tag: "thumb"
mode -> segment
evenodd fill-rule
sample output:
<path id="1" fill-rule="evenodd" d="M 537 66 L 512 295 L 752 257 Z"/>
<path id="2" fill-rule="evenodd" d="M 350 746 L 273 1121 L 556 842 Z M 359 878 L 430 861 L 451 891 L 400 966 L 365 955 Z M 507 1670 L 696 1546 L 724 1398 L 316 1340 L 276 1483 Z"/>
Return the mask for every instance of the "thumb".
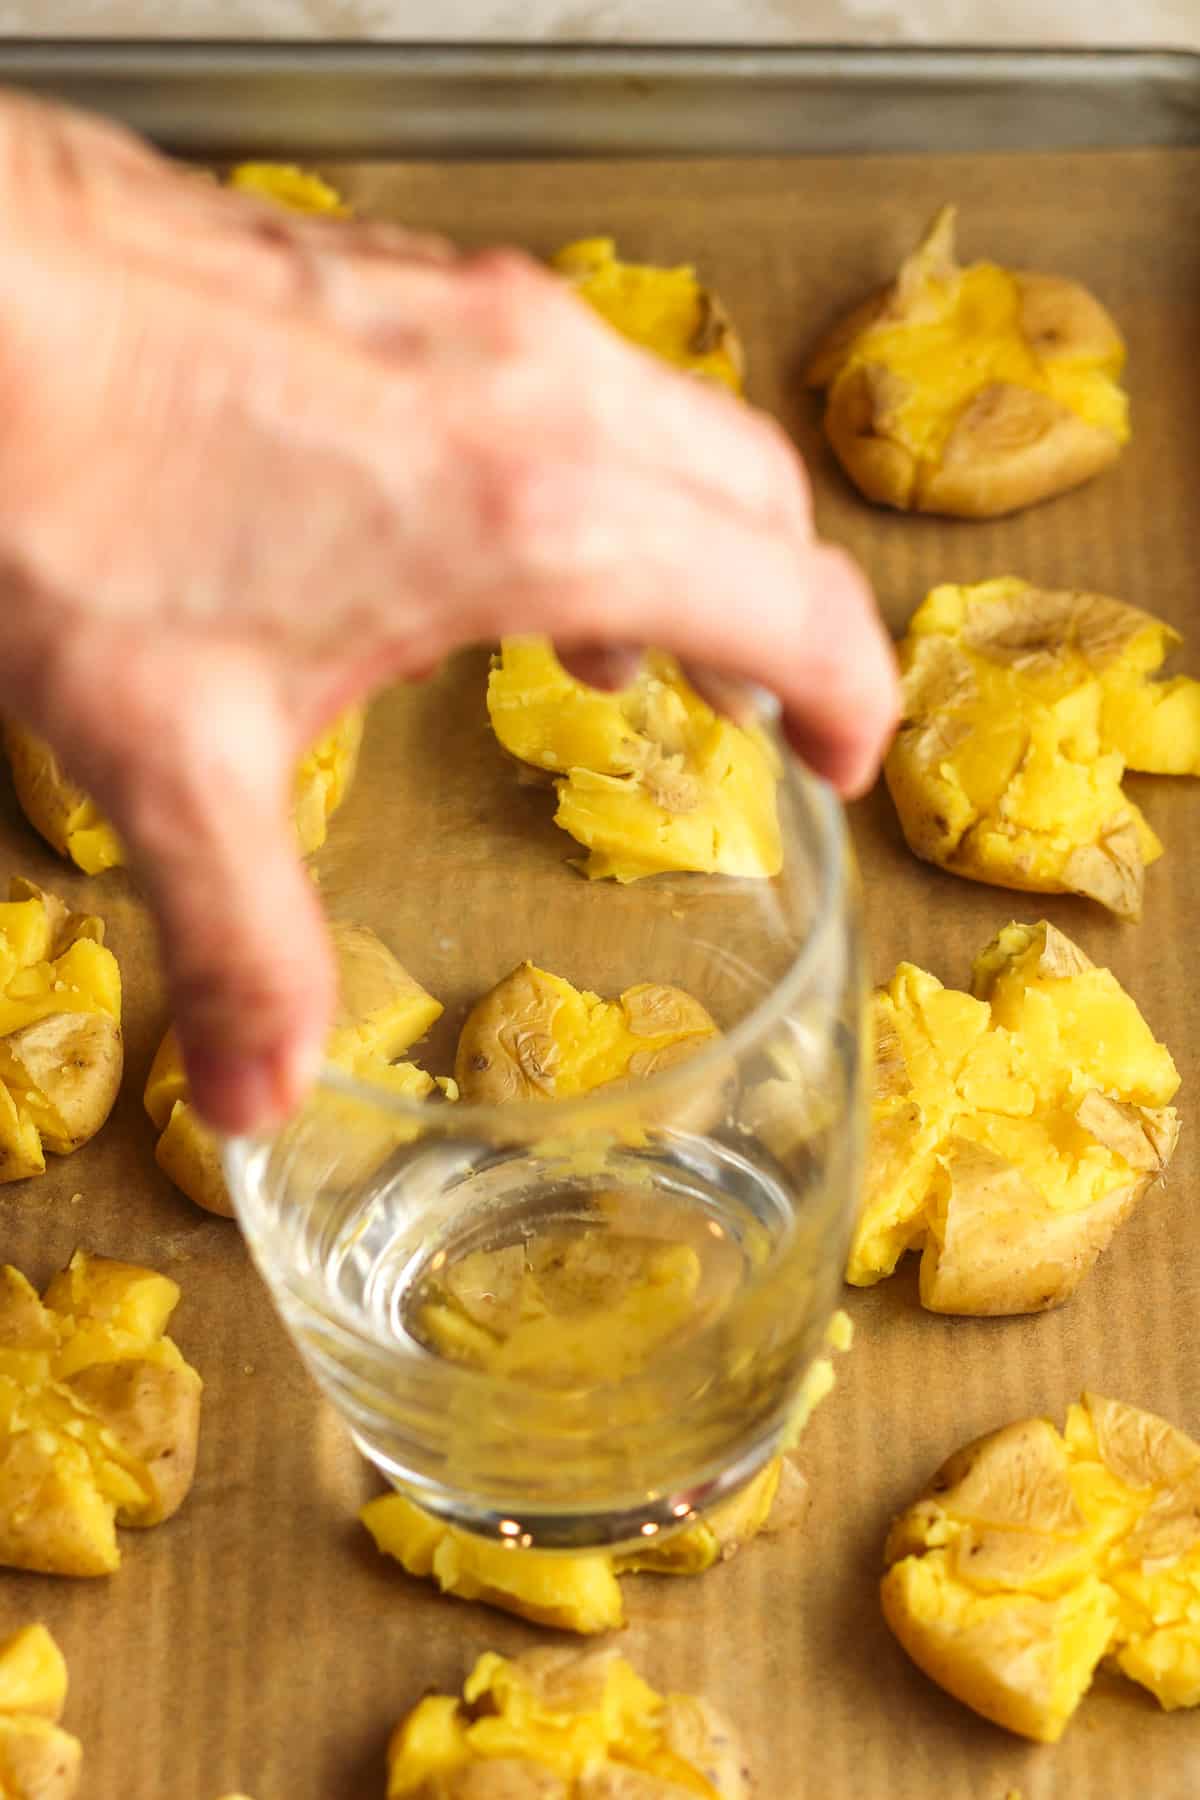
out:
<path id="1" fill-rule="evenodd" d="M 231 1133 L 271 1126 L 295 1106 L 318 1071 L 335 992 L 332 954 L 312 882 L 298 858 L 289 812 L 295 751 L 282 718 L 273 718 L 261 688 L 251 686 L 238 703 L 227 687 L 207 717 L 193 694 L 186 701 L 186 717 L 160 736 L 154 757 L 130 758 L 111 800 L 112 814 L 157 920 L 174 1018 L 195 1104 L 210 1125 Z"/>

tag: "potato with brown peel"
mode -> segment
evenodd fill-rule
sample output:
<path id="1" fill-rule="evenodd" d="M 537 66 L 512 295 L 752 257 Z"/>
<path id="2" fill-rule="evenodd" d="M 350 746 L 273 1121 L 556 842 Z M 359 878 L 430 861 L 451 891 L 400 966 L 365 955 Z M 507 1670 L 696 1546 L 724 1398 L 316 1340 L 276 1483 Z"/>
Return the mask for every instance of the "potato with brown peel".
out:
<path id="1" fill-rule="evenodd" d="M 705 1007 L 681 989 L 667 984 L 642 982 L 610 1002 L 526 961 L 489 991 L 473 1008 L 462 1028 L 456 1055 L 455 1078 L 463 1101 L 484 1103 L 578 1097 L 597 1090 L 650 1077 L 696 1055 L 720 1035 Z"/>
<path id="2" fill-rule="evenodd" d="M 1162 774 L 1200 774 L 1200 682 L 1184 676 L 1162 681 L 1153 678 L 1180 638 L 1165 622 L 1113 599 L 1090 593 L 1042 590 L 1007 576 L 970 587 L 935 587 L 915 614 L 900 648 L 904 707 L 901 726 L 884 769 L 906 839 L 916 855 L 958 875 L 1004 887 L 1091 897 L 1121 918 L 1140 917 L 1145 867 L 1163 853 L 1161 844 L 1121 785 L 1126 768 Z"/>
<path id="3" fill-rule="evenodd" d="M 619 1576 L 636 1573 L 693 1577 L 734 1556 L 755 1537 L 786 1532 L 801 1523 L 808 1506 L 808 1484 L 790 1453 L 815 1407 L 830 1393 L 835 1381 L 831 1354 L 814 1361 L 797 1402 L 783 1454 L 771 1460 L 740 1490 L 664 1536 L 648 1535 L 636 1548 L 620 1552 L 550 1552 L 467 1533 L 425 1512 L 403 1494 L 391 1491 L 367 1503 L 359 1515 L 380 1552 L 396 1559 L 410 1576 L 431 1580 L 448 1595 L 489 1605 L 550 1628 L 595 1636 L 618 1628 L 625 1622 Z M 831 1321 L 826 1341 L 830 1352 L 849 1349 L 850 1324 L 841 1312 Z"/>
<path id="4" fill-rule="evenodd" d="M 388 1752 L 388 1800 L 672 1800 L 704 1795 L 709 1800 L 749 1800 L 750 1774 L 735 1731 L 705 1699 L 657 1694 L 616 1651 L 539 1649 L 509 1661 L 491 1652 L 481 1656 L 463 1688 L 462 1700 L 434 1693 L 423 1700 L 394 1731 Z"/>
<path id="5" fill-rule="evenodd" d="M 120 974 L 115 957 L 104 945 L 104 925 L 98 917 L 72 914 L 61 901 L 25 881 L 13 879 L 8 902 L 0 904 L 0 1182 L 19 1180 L 45 1172 L 45 1151 L 64 1156 L 81 1147 L 103 1126 L 119 1091 L 123 1063 Z"/>
<path id="6" fill-rule="evenodd" d="M 1071 941 L 1045 923 L 1006 926 L 975 961 L 972 995 L 944 988 L 934 976 L 905 963 L 875 999 L 876 1080 L 866 1192 L 846 1274 L 855 1285 L 871 1285 L 891 1273 L 907 1250 L 921 1249 L 921 1304 L 945 1313 L 1004 1314 L 1045 1310 L 1067 1301 L 1149 1186 L 1162 1177 L 1176 1145 L 1180 1123 L 1171 1102 L 1180 1081 L 1173 1061 L 1109 971 L 1095 967 Z"/>
<path id="7" fill-rule="evenodd" d="M 338 1002 L 326 1049 L 328 1061 L 347 1072 L 403 1098 L 421 1099 L 434 1091 L 435 1081 L 414 1062 L 397 1060 L 440 1016 L 443 1007 L 412 978 L 385 944 L 366 927 L 335 923 L 331 935 L 338 972 Z M 189 1085 L 173 1027 L 162 1040 L 151 1067 L 144 1094 L 144 1106 L 159 1134 L 154 1155 L 161 1169 L 194 1203 L 219 1216 L 235 1216 L 224 1178 L 217 1141 L 191 1104 Z"/>
<path id="8" fill-rule="evenodd" d="M 53 750 L 43 741 L 11 721 L 2 730 L 18 802 L 31 825 L 62 856 L 90 875 L 125 865 L 125 851 L 116 832 L 83 789 L 66 772 Z M 329 820 L 344 799 L 356 767 L 365 714 L 362 708 L 351 708 L 329 727 L 300 761 L 293 788 L 292 821 L 301 855 L 308 855 L 324 844 Z"/>
<path id="9" fill-rule="evenodd" d="M 583 300 L 628 340 L 683 369 L 741 393 L 745 363 L 743 344 L 727 312 L 717 296 L 703 286 L 689 265 L 666 268 L 620 262 L 613 239 L 600 237 L 572 242 L 551 259 L 551 267 L 567 278 Z"/>
<path id="10" fill-rule="evenodd" d="M 1075 487 L 1114 463 L 1129 436 L 1127 399 L 1118 384 L 1125 346 L 1108 312 L 1084 287 L 1061 277 L 1010 271 L 987 262 L 961 268 L 954 253 L 955 208 L 944 207 L 891 285 L 856 308 L 825 337 L 808 370 L 809 385 L 826 390 L 825 432 L 840 463 L 867 498 L 899 509 L 972 518 L 999 517 Z"/>
<path id="11" fill-rule="evenodd" d="M 180 1296 L 176 1284 L 153 1271 L 76 1252 L 69 1266 L 51 1281 L 42 1300 L 16 1268 L 0 1269 L 0 1564 L 46 1573 L 91 1577 L 112 1572 L 121 1561 L 114 1526 L 152 1527 L 175 1514 L 191 1486 L 197 1447 L 202 1382 L 164 1331 Z"/>
<path id="12" fill-rule="evenodd" d="M 1170 1709 L 1200 1704 L 1200 1622 L 1194 1600 L 1200 1580 L 1200 1446 L 1153 1414 L 1090 1393 L 1070 1409 L 1062 1436 L 1045 1419 L 1030 1419 L 989 1434 L 955 1454 L 935 1476 L 927 1493 L 895 1521 L 886 1544 L 882 1599 L 886 1620 L 911 1658 L 946 1690 L 1000 1726 L 1042 1742 L 1059 1739 L 1104 1657 Z"/>
<path id="13" fill-rule="evenodd" d="M 0 1795 L 5 1800 L 71 1800 L 78 1788 L 83 1750 L 78 1740 L 59 1726 L 67 1691 L 67 1666 L 50 1632 L 39 1623 L 19 1630 L 0 1644 Z"/>

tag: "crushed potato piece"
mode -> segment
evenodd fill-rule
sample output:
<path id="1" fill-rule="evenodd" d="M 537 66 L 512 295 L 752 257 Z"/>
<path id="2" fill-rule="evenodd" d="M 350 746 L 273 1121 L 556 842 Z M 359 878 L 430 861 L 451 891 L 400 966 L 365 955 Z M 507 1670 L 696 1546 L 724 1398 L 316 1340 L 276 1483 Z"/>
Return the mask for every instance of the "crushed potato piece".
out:
<path id="1" fill-rule="evenodd" d="M 1047 1419 L 1029 1419 L 989 1434 L 953 1455 L 935 1477 L 928 1492 L 895 1522 L 888 1539 L 881 1599 L 887 1622 L 911 1658 L 947 1691 L 994 1722 L 1040 1742 L 1059 1739 L 1104 1657 L 1170 1709 L 1200 1705 L 1200 1446 L 1158 1417 L 1089 1393 L 1070 1409 L 1061 1436 Z"/>
<path id="2" fill-rule="evenodd" d="M 443 1592 L 465 1600 L 481 1602 L 551 1628 L 592 1636 L 619 1628 L 625 1620 L 618 1576 L 626 1574 L 696 1575 L 733 1556 L 755 1536 L 785 1531 L 802 1521 L 808 1505 L 808 1484 L 789 1453 L 772 1459 L 744 1488 L 667 1534 L 648 1539 L 627 1551 L 556 1552 L 478 1536 L 449 1525 L 420 1508 L 404 1495 L 392 1491 L 368 1502 L 359 1515 L 381 1553 L 394 1557 L 411 1576 L 433 1580 Z M 789 1452 L 813 1411 L 834 1385 L 833 1361 L 828 1354 L 815 1360 L 799 1396 L 785 1442 Z M 829 1350 L 849 1349 L 850 1322 L 844 1313 L 836 1313 L 827 1330 Z"/>
<path id="3" fill-rule="evenodd" d="M 904 721 L 886 763 L 886 777 L 908 842 L 917 855 L 956 874 L 1010 888 L 1088 896 L 1124 919 L 1140 917 L 1145 869 L 1163 848 L 1121 785 L 1126 768 L 1160 774 L 1200 774 L 1200 683 L 1191 678 L 1152 679 L 1180 638 L 1168 625 L 1144 612 L 1096 594 L 1042 591 L 1008 576 L 969 587 L 946 585 L 933 590 L 914 616 L 900 649 L 904 695 Z"/>
<path id="4" fill-rule="evenodd" d="M 121 1561 L 114 1525 L 148 1527 L 173 1516 L 190 1488 L 195 1462 L 202 1383 L 164 1331 L 180 1296 L 176 1284 L 154 1271 L 76 1252 L 67 1268 L 51 1281 L 42 1299 L 15 1267 L 0 1268 L 0 1564 L 52 1574 L 91 1576 L 111 1573 Z"/>
<path id="5" fill-rule="evenodd" d="M 566 673 L 545 638 L 505 638 L 488 683 L 488 710 L 494 732 L 506 752 L 552 779 L 558 801 L 555 822 L 590 852 L 582 868 L 590 879 L 613 878 L 624 884 L 659 872 L 692 871 L 762 878 L 776 875 L 783 864 L 777 809 L 778 758 L 761 730 L 743 728 L 716 714 L 687 682 L 674 659 L 662 652 L 648 651 L 635 681 L 621 693 L 601 693 Z"/>
<path id="6" fill-rule="evenodd" d="M 1067 1300 L 1149 1186 L 1165 1172 L 1180 1126 L 1170 1103 L 1180 1083 L 1176 1066 L 1111 972 L 1094 966 L 1061 932 L 1044 923 L 1006 926 L 975 961 L 972 995 L 945 988 L 935 977 L 907 963 L 875 997 L 875 1090 L 865 1198 L 848 1265 L 848 1280 L 866 1286 L 890 1274 L 906 1250 L 923 1248 L 920 1286 L 923 1305 L 939 1312 L 991 1314 L 1039 1311 Z"/>
<path id="7" fill-rule="evenodd" d="M 822 342 L 807 373 L 811 386 L 827 390 L 824 430 L 849 477 L 869 499 L 904 510 L 983 518 L 1006 514 L 1077 486 L 1115 462 L 1130 435 L 1127 398 L 1118 384 L 1125 346 L 1108 312 L 1084 287 L 1063 278 L 1007 270 L 987 262 L 961 268 L 954 253 L 955 208 L 945 207 L 891 285 L 849 313 Z"/>
<path id="8" fill-rule="evenodd" d="M 672 1800 L 691 1794 L 711 1800 L 749 1800 L 750 1775 L 732 1727 L 705 1700 L 679 1695 L 659 1696 L 616 1651 L 542 1648 L 509 1661 L 491 1652 L 480 1657 L 464 1685 L 462 1699 L 436 1693 L 423 1699 L 394 1731 L 388 1752 L 388 1800 L 578 1800 Z"/>
<path id="9" fill-rule="evenodd" d="M 366 927 L 334 924 L 330 932 L 338 968 L 339 1002 L 325 1052 L 330 1063 L 366 1082 L 402 1098 L 422 1099 L 434 1091 L 435 1080 L 413 1062 L 396 1060 L 431 1027 L 444 1009 L 417 984 L 382 941 Z M 196 1204 L 220 1216 L 233 1217 L 234 1209 L 225 1183 L 217 1141 L 191 1105 L 185 1069 L 173 1027 L 163 1039 L 150 1070 L 144 1095 L 144 1106 L 159 1134 L 155 1158 L 166 1175 Z"/>
<path id="10" fill-rule="evenodd" d="M 104 945 L 104 923 L 97 917 L 71 913 L 59 899 L 16 877 L 9 885 L 9 901 L 0 904 L 0 1184 L 44 1173 L 46 1150 L 64 1156 L 86 1143 L 104 1124 L 116 1099 L 122 1074 L 121 983 L 116 957 Z"/>
<path id="11" fill-rule="evenodd" d="M 290 164 L 250 161 L 235 165 L 228 178 L 228 185 L 233 189 L 273 201 L 289 210 L 335 216 L 348 216 L 350 210 L 335 189 L 317 174 Z"/>
<path id="12" fill-rule="evenodd" d="M 71 779 L 48 744 L 10 721 L 3 729 L 3 742 L 10 763 L 17 800 L 30 823 L 57 852 L 90 875 L 124 865 L 125 855 L 119 837 L 82 788 Z M 362 708 L 351 708 L 334 723 L 300 761 L 293 788 L 292 818 L 300 853 L 306 856 L 324 844 L 328 821 L 342 801 L 354 775 L 365 716 Z"/>
<path id="13" fill-rule="evenodd" d="M 624 337 L 677 366 L 741 392 L 744 367 L 742 343 L 719 299 L 701 285 L 693 269 L 686 265 L 668 269 L 620 262 L 612 238 L 599 237 L 568 244 L 551 259 L 551 267 L 569 279 L 581 297 Z"/>
<path id="14" fill-rule="evenodd" d="M 4 1800 L 69 1800 L 77 1792 L 83 1751 L 78 1740 L 59 1726 L 67 1691 L 67 1672 L 64 1658 L 49 1631 L 39 1623 L 17 1631 L 0 1644 L 0 1793 Z"/>
<path id="15" fill-rule="evenodd" d="M 689 1059 L 720 1035 L 714 1021 L 703 1006 L 679 987 L 650 982 L 635 985 L 610 1002 L 526 961 L 478 1001 L 461 1029 L 454 1077 L 463 1100 L 489 1102 L 517 1099 L 573 1098 L 613 1084 L 643 1079 Z"/>

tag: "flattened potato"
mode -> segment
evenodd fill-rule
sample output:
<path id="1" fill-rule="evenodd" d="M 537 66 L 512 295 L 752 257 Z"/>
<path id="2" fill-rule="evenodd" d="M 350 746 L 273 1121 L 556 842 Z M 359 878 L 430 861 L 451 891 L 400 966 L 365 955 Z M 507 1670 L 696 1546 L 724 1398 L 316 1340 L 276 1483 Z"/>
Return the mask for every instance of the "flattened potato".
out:
<path id="1" fill-rule="evenodd" d="M 71 1800 L 78 1787 L 83 1750 L 77 1739 L 58 1726 L 67 1693 L 67 1666 L 55 1641 L 45 1626 L 37 1624 L 21 1629 L 0 1644 L 0 1794 L 7 1800 Z"/>
<path id="2" fill-rule="evenodd" d="M 478 1001 L 462 1027 L 456 1056 L 455 1077 L 462 1100 L 487 1103 L 534 1099 L 573 1098 L 606 1087 L 647 1078 L 696 1055 L 721 1034 L 703 1005 L 676 986 L 642 982 L 610 1002 L 526 961 Z"/>
<path id="3" fill-rule="evenodd" d="M 551 266 L 569 280 L 581 297 L 625 338 L 677 366 L 741 393 L 745 363 L 742 342 L 720 300 L 700 283 L 693 268 L 685 265 L 670 269 L 619 262 L 613 239 L 599 237 L 568 244 L 551 259 Z"/>
<path id="4" fill-rule="evenodd" d="M 675 1800 L 686 1795 L 706 1795 L 711 1800 L 749 1800 L 750 1774 L 735 1731 L 706 1701 L 688 1696 L 656 1694 L 615 1651 L 533 1650 L 510 1662 L 491 1652 L 480 1657 L 458 1700 L 448 1695 L 428 1695 L 395 1730 L 388 1751 L 388 1800 Z"/>
<path id="5" fill-rule="evenodd" d="M 1125 346 L 1109 314 L 1084 287 L 1060 277 L 1009 271 L 986 262 L 960 268 L 954 252 L 955 208 L 945 207 L 890 286 L 855 309 L 822 341 L 807 372 L 810 385 L 827 390 L 824 430 L 842 467 L 868 499 L 904 510 L 982 519 L 1006 514 L 1075 487 L 1114 463 L 1129 435 L 1127 398 L 1118 384 Z"/>
<path id="6" fill-rule="evenodd" d="M 190 1488 L 195 1462 L 201 1391 L 201 1379 L 164 1332 L 180 1295 L 177 1285 L 153 1271 L 76 1252 L 67 1268 L 52 1280 L 42 1300 L 17 1269 L 0 1269 L 0 1564 L 54 1574 L 93 1576 L 111 1573 L 120 1562 L 115 1525 L 154 1526 L 177 1511 Z"/>
<path id="7" fill-rule="evenodd" d="M 384 943 L 368 928 L 337 923 L 330 929 L 338 968 L 339 1000 L 327 1047 L 328 1061 L 365 1081 L 405 1098 L 420 1099 L 434 1091 L 434 1079 L 412 1062 L 398 1060 L 406 1049 L 424 1035 L 440 1015 L 443 1007 L 415 982 Z M 186 1074 L 175 1033 L 171 1027 L 157 1050 L 144 1091 L 144 1107 L 158 1132 L 155 1159 L 169 1179 L 197 1205 L 220 1216 L 234 1217 L 234 1208 L 226 1186 L 217 1141 L 191 1104 Z"/>
<path id="8" fill-rule="evenodd" d="M 478 1601 L 555 1629 L 593 1636 L 619 1628 L 625 1620 L 618 1576 L 636 1573 L 676 1576 L 697 1575 L 736 1554 L 756 1536 L 778 1534 L 801 1524 L 808 1504 L 808 1486 L 791 1453 L 814 1409 L 835 1385 L 831 1354 L 814 1361 L 799 1397 L 784 1446 L 787 1453 L 770 1460 L 744 1488 L 661 1537 L 654 1534 L 629 1551 L 549 1552 L 472 1535 L 426 1513 L 403 1494 L 392 1491 L 369 1502 L 359 1515 L 381 1553 L 394 1557 L 411 1576 L 433 1580 L 444 1593 L 470 1601 Z M 850 1321 L 840 1312 L 830 1322 L 826 1343 L 830 1352 L 849 1349 Z M 495 1327 L 495 1315 L 481 1305 L 475 1316 Z M 478 1338 L 486 1344 L 489 1334 L 481 1330 Z M 484 1301 L 481 1283 L 475 1300 Z"/>
<path id="9" fill-rule="evenodd" d="M 875 997 L 876 1080 L 866 1194 L 847 1269 L 848 1281 L 867 1286 L 890 1274 L 906 1250 L 922 1249 L 921 1300 L 930 1311 L 997 1315 L 1039 1311 L 1067 1301 L 1146 1190 L 1166 1172 L 1180 1127 L 1171 1101 L 1180 1083 L 1174 1063 L 1110 972 L 1095 967 L 1071 941 L 1045 923 L 1005 927 L 975 961 L 972 995 L 944 988 L 936 978 L 906 963 Z"/>
<path id="10" fill-rule="evenodd" d="M 19 1180 L 45 1171 L 44 1153 L 68 1154 L 87 1142 L 103 1126 L 117 1097 L 123 1068 L 120 973 L 114 955 L 103 946 L 104 928 L 98 917 L 71 914 L 61 901 L 19 878 L 11 883 L 9 902 L 0 905 L 0 1182 Z"/>
<path id="11" fill-rule="evenodd" d="M 674 658 L 658 651 L 647 652 L 634 682 L 621 693 L 601 693 L 566 673 L 546 639 L 505 638 L 488 682 L 487 703 L 492 728 L 506 752 L 552 781 L 558 800 L 555 822 L 589 851 L 583 870 L 590 880 L 611 878 L 625 884 L 660 872 L 687 871 L 768 879 L 783 866 L 777 807 L 778 758 L 766 734 L 719 717 L 688 683 Z"/>
<path id="12" fill-rule="evenodd" d="M 1200 774 L 1200 682 L 1187 677 L 1152 679 L 1180 638 L 1167 624 L 1137 609 L 1092 593 L 1040 590 L 1010 576 L 969 587 L 947 585 L 933 589 L 913 618 L 900 650 L 904 698 L 903 722 L 884 769 L 907 842 L 918 856 L 958 875 L 1013 889 L 1086 895 L 1127 920 L 1140 917 L 1145 869 L 1163 848 L 1120 784 L 1126 768 L 1162 774 Z"/>
<path id="13" fill-rule="evenodd" d="M 31 826 L 59 853 L 87 873 L 97 874 L 126 862 L 119 836 L 82 789 L 69 777 L 49 745 L 11 721 L 3 727 L 3 743 L 11 766 L 16 797 Z M 292 820 L 301 854 L 308 855 L 324 844 L 329 819 L 343 800 L 354 776 L 365 717 L 364 708 L 353 708 L 342 714 L 300 761 L 293 789 Z"/>
<path id="14" fill-rule="evenodd" d="M 953 1455 L 934 1478 L 927 1493 L 895 1521 L 888 1539 L 881 1600 L 887 1622 L 913 1661 L 956 1698 L 1005 1728 L 1042 1742 L 1057 1741 L 1105 1657 L 1169 1709 L 1200 1704 L 1200 1621 L 1194 1600 L 1200 1580 L 1200 1446 L 1156 1416 L 1092 1393 L 1070 1409 L 1062 1436 L 1045 1419 L 1030 1419 L 992 1433 Z"/>

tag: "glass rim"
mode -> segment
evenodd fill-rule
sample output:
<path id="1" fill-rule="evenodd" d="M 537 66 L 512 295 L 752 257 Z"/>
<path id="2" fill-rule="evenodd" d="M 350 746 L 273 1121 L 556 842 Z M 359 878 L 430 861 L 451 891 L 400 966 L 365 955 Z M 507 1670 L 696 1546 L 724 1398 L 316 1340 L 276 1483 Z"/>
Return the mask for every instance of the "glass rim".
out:
<path id="1" fill-rule="evenodd" d="M 820 873 L 813 919 L 796 954 L 779 981 L 737 1021 L 690 1058 L 641 1079 L 635 1089 L 621 1083 L 578 1096 L 479 1102 L 456 1100 L 431 1108 L 427 1098 L 409 1098 L 324 1062 L 308 1098 L 323 1091 L 356 1101 L 394 1119 L 427 1127 L 435 1117 L 438 1129 L 454 1136 L 467 1135 L 472 1128 L 493 1133 L 501 1124 L 506 1135 L 554 1137 L 556 1122 L 570 1120 L 599 1121 L 616 1111 L 627 1112 L 634 1092 L 638 1108 L 694 1086 L 708 1074 L 735 1061 L 788 1013 L 806 982 L 830 921 L 837 919 L 850 879 L 849 835 L 843 808 L 832 787 L 788 753 L 785 758 L 786 779 L 808 789 L 819 832 L 816 855 Z M 240 1149 L 284 1136 L 293 1120 L 301 1116 L 307 1101 L 302 1101 L 297 1113 L 272 1131 L 227 1136 L 225 1153 L 237 1166 Z"/>

